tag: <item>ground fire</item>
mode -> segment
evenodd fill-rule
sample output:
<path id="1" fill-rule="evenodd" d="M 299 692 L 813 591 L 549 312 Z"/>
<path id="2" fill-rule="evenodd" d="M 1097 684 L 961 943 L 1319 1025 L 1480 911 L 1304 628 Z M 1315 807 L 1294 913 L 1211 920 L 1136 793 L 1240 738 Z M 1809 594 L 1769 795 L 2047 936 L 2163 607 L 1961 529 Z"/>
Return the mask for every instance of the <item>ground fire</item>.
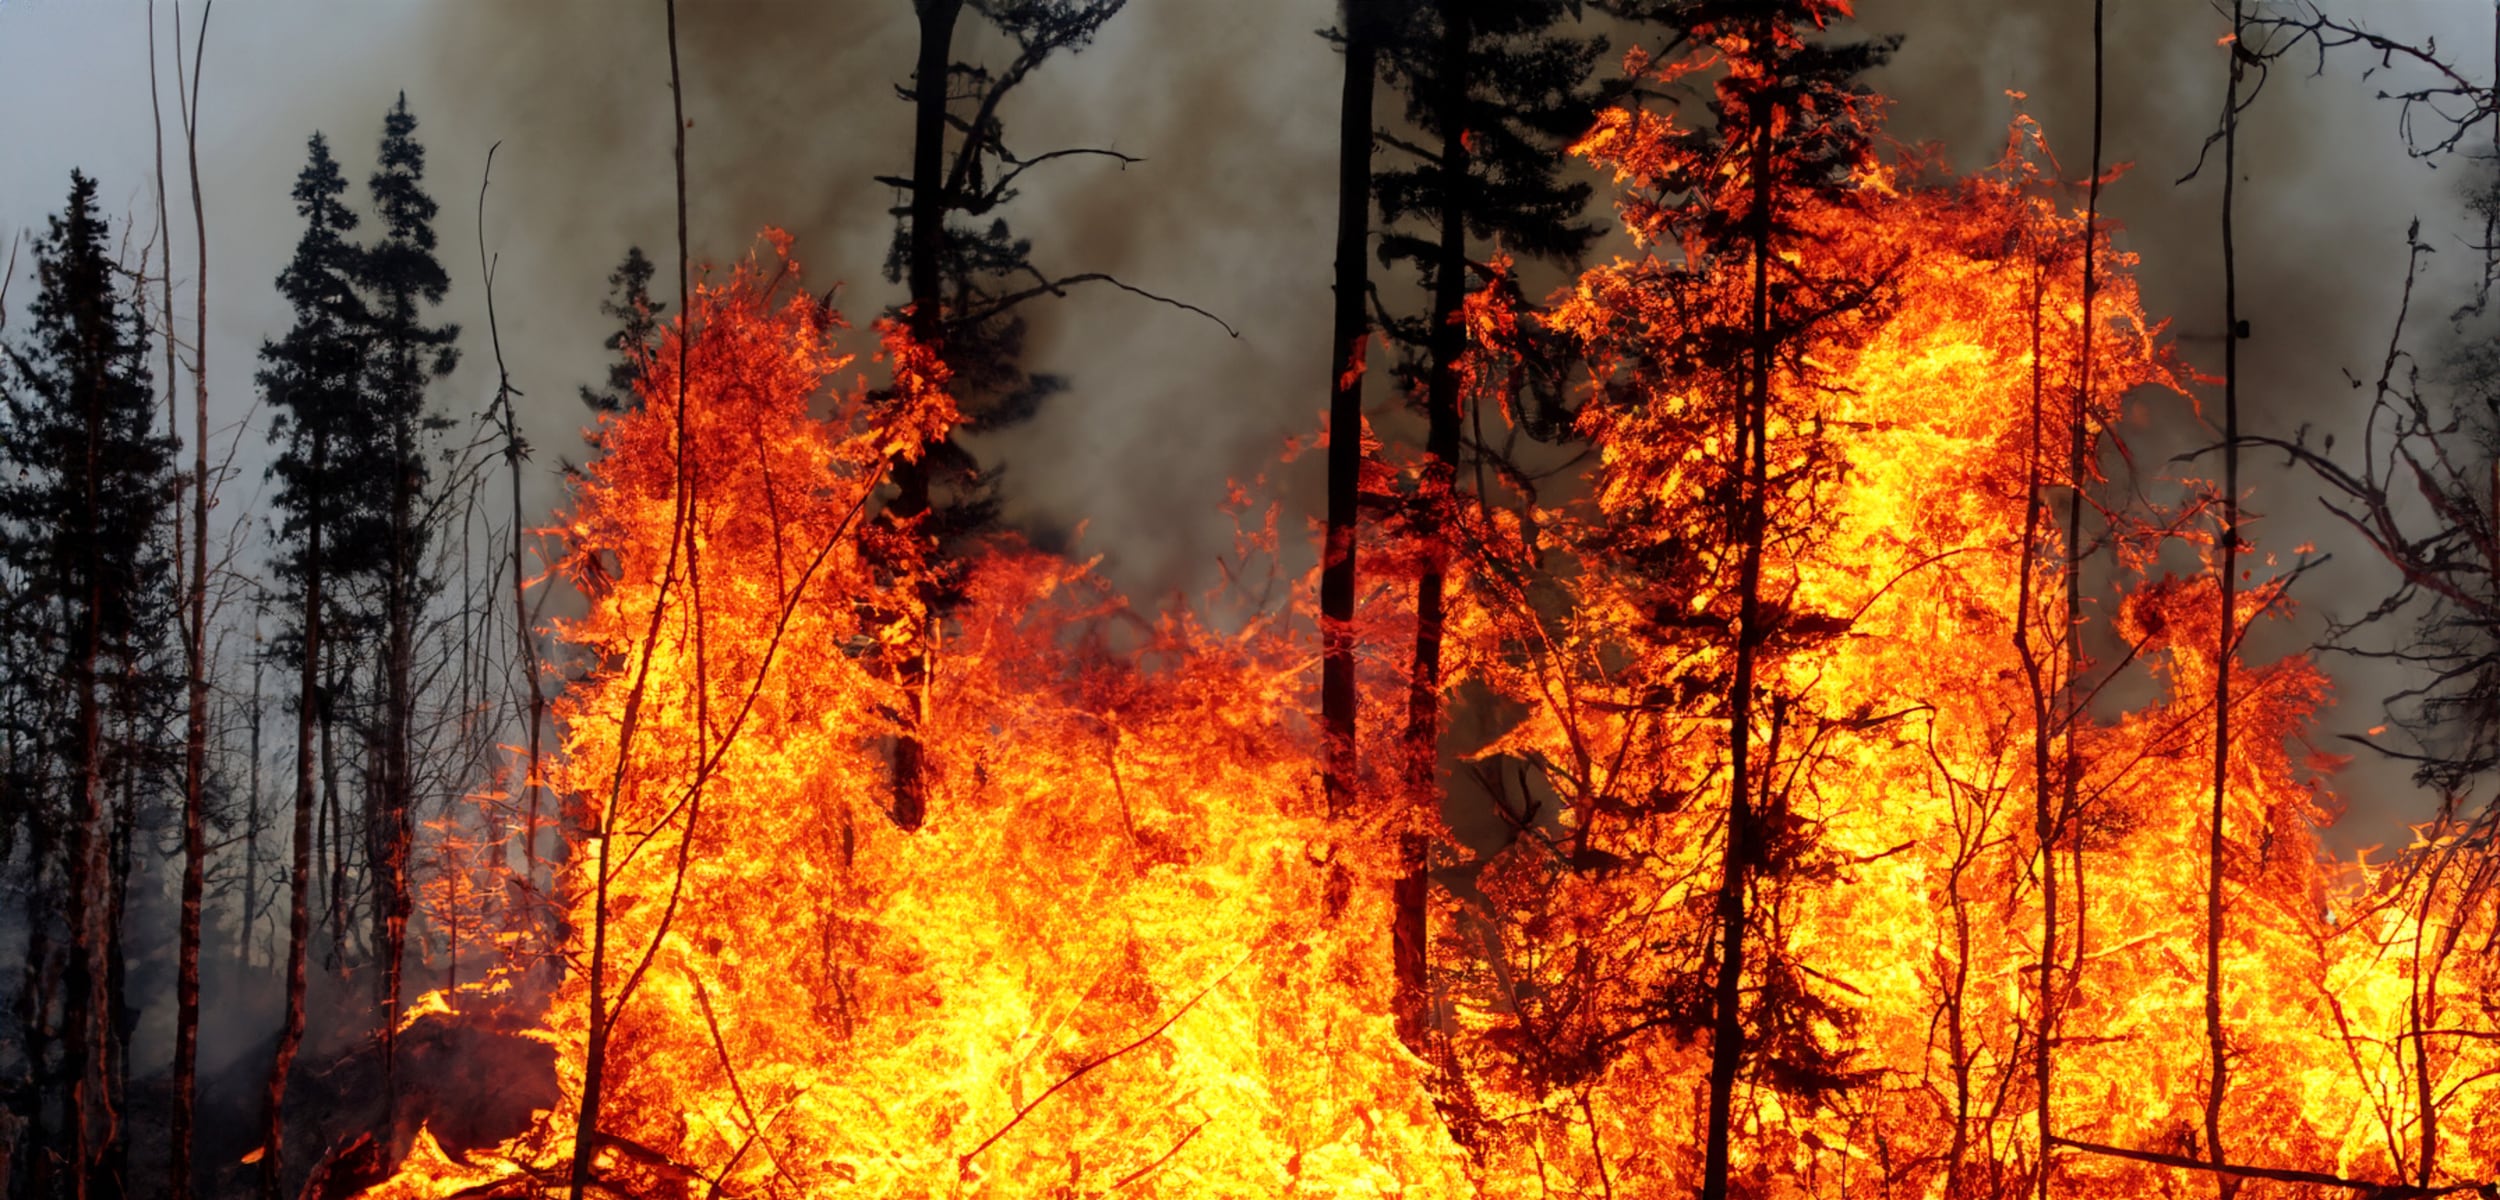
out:
<path id="1" fill-rule="evenodd" d="M 2381 867 L 2322 857 L 2322 759 L 2293 757 L 2325 682 L 2306 660 L 2233 665 L 2218 928 L 2206 912 L 2220 617 L 2212 513 L 2123 506 L 2101 475 L 2122 405 L 2196 403 L 2105 224 L 2091 231 L 2034 130 L 2019 122 L 1998 167 L 1959 179 L 1922 152 L 1871 150 L 1872 98 L 1712 140 L 1655 111 L 1612 110 L 1577 150 L 1615 179 L 1636 252 L 1588 271 L 1541 313 L 1488 286 L 1467 307 L 1469 401 L 1509 421 L 1530 326 L 1579 347 L 1577 428 L 1599 451 L 1574 499 L 1418 490 L 1423 464 L 1376 452 L 1358 639 L 1364 712 L 1398 704 L 1420 563 L 1448 570 L 1447 688 L 1499 717 L 1459 762 L 1517 825 L 1506 850 L 1433 890 L 1423 1035 L 1398 1036 L 1390 919 L 1402 835 L 1447 836 L 1403 790 L 1392 733 L 1365 728 L 1359 807 L 1328 812 L 1309 703 L 1317 642 L 1283 610 L 1207 618 L 1131 606 L 1080 564 L 1002 540 L 945 564 L 911 526 L 873 519 L 876 489 L 955 419 L 943 362 L 895 323 L 868 365 L 775 243 L 704 285 L 649 358 L 638 408 L 607 419 L 562 531 L 590 614 L 560 629 L 598 667 L 560 701 L 565 740 L 550 782 L 571 803 L 561 981 L 527 1036 L 553 1048 L 560 1099 L 517 1138 L 453 1151 L 423 1131 L 375 1199 L 589 1192 L 648 1196 L 1159 1195 L 1669 1196 L 1704 1185 L 1716 1148 L 1730 1193 L 1752 1195 L 2434 1195 L 2492 1178 L 2500 1131 L 2484 858 L 2434 840 Z M 909 655 L 930 663 L 911 732 L 925 754 L 926 824 L 905 832 L 888 812 Z M 513 962 L 412 1008 L 411 1021 L 459 1021 L 512 993 Z M 2231 629 L 2281 614 L 2284 571 L 2256 548 Z M 1756 55 L 1723 31 L 1724 105 L 1741 108 Z M 2121 710 L 2092 690 L 2127 669 L 2152 682 Z M 2203 1012 L 2217 985 L 2225 1068 L 2217 1079 Z M 1247 508 L 1246 556 L 1276 548 Z"/>

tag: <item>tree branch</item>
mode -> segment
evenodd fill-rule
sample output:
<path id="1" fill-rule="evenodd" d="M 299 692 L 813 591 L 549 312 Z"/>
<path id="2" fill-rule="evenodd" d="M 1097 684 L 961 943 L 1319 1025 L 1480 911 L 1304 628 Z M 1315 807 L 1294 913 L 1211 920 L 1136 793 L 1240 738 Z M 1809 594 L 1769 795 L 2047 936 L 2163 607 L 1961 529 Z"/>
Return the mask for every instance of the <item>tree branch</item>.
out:
<path id="1" fill-rule="evenodd" d="M 969 1151 L 958 1157 L 959 1176 L 968 1176 L 973 1160 L 1010 1132 L 1028 1115 L 1051 1097 L 1097 1068 L 1101 1067 L 1154 1040 L 1223 983 L 1252 956 L 1245 956 L 1147 1033 L 1124 1045 L 1085 1062 L 1042 1093 L 1019 1108 L 1006 1123 Z"/>
<path id="2" fill-rule="evenodd" d="M 2426 1187 L 2355 1180 L 2323 1172 L 2217 1163 L 2159 1152 L 2128 1149 L 2052 1135 L 2053 1144 L 2090 1153 L 2183 1170 L 2191 1170 L 2232 1177 L 2340 1188 L 2360 1192 L 2368 1200 L 2417 1200 L 2472 1191 L 2485 1200 L 2500 1200 L 2500 1184 L 2485 1182 Z"/>
<path id="3" fill-rule="evenodd" d="M 1091 272 L 1051 279 L 1028 267 L 1040 282 L 1035 286 L 995 298 L 989 304 L 952 316 L 947 323 L 950 328 L 970 326 L 1009 310 L 1025 301 L 1044 294 L 1065 297 L 1067 287 L 1090 282 L 1105 282 L 1116 288 L 1162 304 L 1196 314 L 1219 325 L 1234 339 L 1240 336 L 1240 331 L 1212 312 L 1196 305 L 1130 285 L 1105 272 Z"/>

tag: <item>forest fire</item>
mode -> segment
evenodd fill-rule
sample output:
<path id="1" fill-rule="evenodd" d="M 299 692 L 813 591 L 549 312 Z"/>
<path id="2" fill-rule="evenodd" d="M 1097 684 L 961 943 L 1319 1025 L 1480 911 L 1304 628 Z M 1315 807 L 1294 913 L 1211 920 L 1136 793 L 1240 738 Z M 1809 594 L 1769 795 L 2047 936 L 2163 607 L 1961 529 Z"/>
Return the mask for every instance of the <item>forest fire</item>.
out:
<path id="1" fill-rule="evenodd" d="M 2091 470 L 2123 397 L 2145 388 L 2185 404 L 2184 381 L 2103 230 L 2088 300 L 2083 216 L 2066 210 L 2027 125 L 1993 172 L 1957 181 L 1924 161 L 1856 161 L 1844 183 L 1784 200 L 1777 309 L 1794 312 L 1751 426 L 1742 378 L 1710 364 L 1712 331 L 1743 327 L 1754 262 L 1671 208 L 1695 145 L 1665 117 L 1618 110 L 1581 147 L 1621 180 L 1634 235 L 1682 251 L 1593 268 L 1546 318 L 1518 315 L 1490 288 L 1470 304 L 1470 390 L 1505 413 L 1521 327 L 1542 320 L 1589 352 L 1581 428 L 1603 454 L 1585 502 L 1443 505 L 1450 676 L 1497 696 L 1509 728 L 1465 756 L 1509 792 L 1519 835 L 1465 887 L 1435 890 L 1427 1036 L 1410 1049 L 1393 1028 L 1391 887 L 1414 810 L 1389 798 L 1331 815 L 1303 703 L 1315 659 L 1308 636 L 1265 615 L 1230 630 L 1128 608 L 1082 566 L 999 541 L 944 568 L 909 528 L 862 518 L 885 475 L 954 420 L 944 368 L 896 325 L 883 332 L 895 388 L 823 399 L 851 363 L 776 251 L 705 287 L 648 359 L 639 408 L 609 420 L 565 531 L 592 613 L 561 632 L 602 667 L 561 702 L 567 740 L 552 785 L 576 803 L 566 972 L 536 1036 L 557 1050 L 562 1101 L 518 1139 L 456 1157 L 424 1134 L 376 1198 L 540 1194 L 582 1173 L 596 1192 L 638 1195 L 1680 1195 L 1703 1177 L 1726 863 L 1740 860 L 1739 1060 L 1727 1138 L 1732 1187 L 1746 1195 L 2007 1195 L 2302 1194 L 2339 1186 L 2417 1196 L 2473 1185 L 2500 1151 L 2487 906 L 2466 906 L 2455 844 L 2417 845 L 2395 869 L 2331 865 L 2316 849 L 2317 786 L 2288 754 L 2325 685 L 2304 661 L 2237 668 L 2219 931 L 2203 914 L 2218 627 L 2213 571 L 2162 574 L 2183 547 L 2213 557 L 2203 513 L 2096 512 L 2126 597 L 2113 614 L 2069 608 L 2070 551 L 2053 500 L 2100 491 Z M 1382 522 L 1359 626 L 1360 643 L 1393 647 L 1411 621 L 1420 523 Z M 912 647 L 925 644 L 926 826 L 905 833 L 884 812 Z M 1728 676 L 1747 623 L 1755 654 L 1746 804 L 1732 806 Z M 2080 693 L 2107 668 L 2086 655 L 2152 665 L 2160 696 L 2104 720 Z M 1757 609 L 1739 612 L 1745 439 L 1762 453 Z M 2212 1078 L 2204 1020 L 2206 939 L 2218 938 L 2226 1076 Z M 1366 707 L 1385 712 L 1406 681 L 1377 658 L 1362 673 Z M 2275 583 L 2241 591 L 2235 625 L 2281 607 Z M 1367 730 L 1363 762 L 1396 762 L 1393 738 Z M 1401 795 L 1378 770 L 1361 793 Z"/>
<path id="2" fill-rule="evenodd" d="M 2484 273 L 2449 322 L 2485 335 L 2428 370 L 2404 330 L 2431 245 L 2418 226 L 2359 452 L 2243 424 L 2239 120 L 2273 61 L 2356 46 L 2433 82 L 2397 97 L 2407 119 L 2500 132 L 2500 86 L 2317 8 L 2194 31 L 2228 88 L 2207 152 L 2220 176 L 2220 332 L 2173 336 L 2144 247 L 2103 217 L 2102 5 L 2093 0 L 2091 164 L 2060 163 L 2022 95 L 1993 164 L 1887 141 L 1877 80 L 1899 40 L 1853 41 L 1847 0 L 1340 0 L 1335 265 L 1323 421 L 1324 490 L 1228 481 L 1222 586 L 1146 605 L 1053 523 L 1003 506 L 998 442 L 1062 389 L 1024 317 L 1085 284 L 1244 336 L 1218 312 L 1090 268 L 1054 275 L 1001 215 L 1044 163 L 1144 161 L 1106 145 L 1010 152 L 1004 102 L 1037 69 L 1088 48 L 1126 0 L 914 0 L 909 174 L 891 176 L 890 305 L 852 326 L 779 228 L 727 267 L 695 264 L 678 6 L 663 2 L 678 217 L 673 296 L 639 246 L 610 275 L 609 371 L 576 456 L 537 466 L 495 305 L 487 151 L 476 228 L 494 378 L 463 436 L 429 396 L 458 369 L 417 120 L 404 92 L 384 118 L 366 214 L 320 133 L 288 195 L 302 232 L 276 286 L 296 320 L 258 351 L 263 511 L 214 527 L 206 288 L 180 335 L 171 236 L 122 253 L 85 172 L 33 251 L 36 298 L 0 350 L 0 885 L 12 1001 L 0 1009 L 0 1200 L 815 1200 L 820 1197 L 2084 1198 L 2500 1197 L 2500 800 L 2500 593 L 2500 181 L 2479 199 Z M 2410 622 L 2378 656 L 2407 674 L 2383 709 L 2440 810 L 2394 855 L 2330 853 L 2349 760 L 2318 748 L 2357 629 Z M 2362 617 L 2281 654 L 2316 549 L 2248 529 L 2241 458 L 2277 454 L 2399 579 Z M 204 278 L 196 52 L 174 74 Z M 2151 470 L 2127 430 L 2199 440 Z M 250 691 L 220 672 L 219 647 L 249 641 Z M 2211 336 L 2218 376 L 2182 348 Z"/>

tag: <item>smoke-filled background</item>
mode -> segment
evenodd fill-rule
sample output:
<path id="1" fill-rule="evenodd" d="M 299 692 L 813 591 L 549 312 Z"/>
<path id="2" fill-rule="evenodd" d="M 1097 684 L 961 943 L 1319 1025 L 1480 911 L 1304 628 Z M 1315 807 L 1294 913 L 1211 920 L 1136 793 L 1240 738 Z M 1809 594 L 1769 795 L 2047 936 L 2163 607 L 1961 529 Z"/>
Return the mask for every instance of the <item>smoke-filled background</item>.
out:
<path id="1" fill-rule="evenodd" d="M 1323 402 L 1339 60 L 1316 32 L 1336 17 L 1328 0 L 1136 0 L 1084 54 L 1049 62 L 1004 113 L 1011 147 L 1104 146 L 1144 161 L 1072 158 L 1033 172 L 1007 215 L 1046 272 L 1100 271 L 1214 311 L 1242 332 L 1097 284 L 1033 306 L 1027 367 L 1071 380 L 1036 421 L 980 448 L 1004 474 L 1010 520 L 1102 558 L 1109 577 L 1146 601 L 1211 585 L 1232 526 L 1218 508 L 1228 480 L 1265 476 L 1295 518 L 1315 511 L 1318 463 L 1275 466 L 1286 439 L 1316 431 Z M 665 265 L 652 290 L 675 310 L 670 104 L 661 4 L 550 0 L 511 5 L 228 0 L 208 27 L 199 105 L 210 253 L 207 357 L 220 445 L 239 439 L 220 512 L 257 521 L 265 414 L 255 407 L 255 348 L 288 320 L 272 284 L 299 230 L 286 194 L 316 129 L 360 186 L 387 108 L 402 90 L 418 117 L 465 359 L 437 400 L 470 433 L 494 388 L 477 241 L 496 259 L 501 341 L 536 453 L 535 504 L 560 502 L 559 459 L 581 456 L 579 386 L 603 377 L 606 275 L 632 243 Z M 2353 429 L 2368 400 L 2340 374 L 2376 375 L 2402 282 L 2405 223 L 2417 214 L 2449 267 L 2415 327 L 2434 351 L 2481 227 L 2463 211 L 2467 172 L 2414 161 L 2360 56 L 2279 66 L 2242 126 L 2239 294 L 2254 335 L 2242 352 L 2244 421 L 2253 433 Z M 766 224 L 791 230 L 815 289 L 841 284 L 841 308 L 861 326 L 899 298 L 882 274 L 898 193 L 874 177 L 907 171 L 909 109 L 898 97 L 914 43 L 907 0 L 681 4 L 692 253 L 698 263 L 734 259 Z M 2105 195 L 2123 246 L 2140 254 L 2145 301 L 2198 367 L 2220 369 L 2219 159 L 2181 186 L 2220 115 L 2229 14 L 2189 0 L 2119 0 L 2109 6 L 2106 160 L 2134 165 Z M 156 238 L 148 9 L 137 1 L 0 0 L 0 240 L 33 234 L 60 204 L 72 165 L 96 175 L 135 248 Z M 2090 4 L 1968 0 L 1862 0 L 1860 27 L 1907 40 L 1873 85 L 1891 98 L 1892 137 L 1941 143 L 1964 168 L 1992 160 L 2018 104 L 2040 120 L 2069 177 L 2082 178 L 2090 150 Z M 2302 621 L 2263 633 L 2259 657 L 2302 647 L 2326 614 L 2352 615 L 2384 592 L 2386 572 L 2320 514 L 2309 482 L 2251 453 L 2252 537 L 2276 553 L 2313 539 L 2336 560 L 2301 583 Z M 2337 780 L 2354 811 L 2329 841 L 2340 850 L 2393 841 L 2428 809 L 2401 767 L 2363 757 Z M 2170 456 L 2211 440 L 2197 419 L 2166 399 L 2146 406 L 2130 431 L 2143 487 L 2160 490 Z M 2382 29 L 2462 49 L 2489 35 L 2487 9 L 2460 1 L 2374 6 Z M 165 0 L 156 33 L 179 285 L 195 279 L 171 70 L 173 5 Z M 2319 740 L 2377 725 L 2389 676 L 2330 659 L 2344 691 Z M 17 311 L 32 288 L 21 254 L 7 306 Z M 500 142 L 481 225 L 478 203 L 488 146 Z M 978 21 L 956 56 L 983 58 Z M 194 43 L 200 5 L 181 9 Z"/>

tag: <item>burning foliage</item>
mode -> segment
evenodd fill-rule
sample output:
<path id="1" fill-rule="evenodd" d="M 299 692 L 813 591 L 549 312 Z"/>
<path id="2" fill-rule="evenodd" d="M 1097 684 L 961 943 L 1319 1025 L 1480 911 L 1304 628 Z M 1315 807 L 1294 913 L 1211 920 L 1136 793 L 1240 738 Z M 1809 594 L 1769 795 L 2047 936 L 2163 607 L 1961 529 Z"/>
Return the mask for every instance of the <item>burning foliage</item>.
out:
<path id="1" fill-rule="evenodd" d="M 1737 1195 L 1849 1195 L 2203 1194 L 2206 1078 L 2201 959 L 2219 932 L 2228 1041 L 2229 1187 L 2286 1197 L 2376 1182 L 2397 1196 L 2473 1184 L 2500 1155 L 2491 912 L 2450 864 L 2485 850 L 2434 840 L 2380 869 L 2325 861 L 2319 784 L 2289 751 L 2326 688 L 2305 660 L 2236 666 L 2223 927 L 2203 915 L 2219 592 L 2212 571 L 2163 572 L 2214 547 L 2190 517 L 2091 505 L 2115 611 L 2068 609 L 2066 495 L 2101 496 L 2105 432 L 2130 394 L 2183 400 L 2187 384 L 2106 237 L 2091 246 L 2027 125 L 1994 170 L 1958 180 L 1918 156 L 1834 158 L 1827 181 L 1781 196 L 1778 232 L 1730 254 L 1724 222 L 1677 220 L 1703 175 L 1672 119 L 1622 109 L 1580 146 L 1625 186 L 1624 217 L 1649 252 L 1592 269 L 1541 315 L 1496 285 L 1469 302 L 1470 394 L 1508 417 L 1523 327 L 1538 321 L 1587 356 L 1578 428 L 1599 452 L 1582 499 L 1534 504 L 1439 496 L 1422 519 L 1381 521 L 1358 636 L 1393 647 L 1411 624 L 1416 563 L 1448 570 L 1447 686 L 1477 689 L 1513 719 L 1465 758 L 1518 826 L 1508 848 L 1433 896 L 1429 1053 L 1410 1051 L 1392 1022 L 1391 888 L 1416 809 L 1402 800 L 1393 735 L 1365 726 L 1366 805 L 1331 817 L 1307 703 L 1318 655 L 1311 631 L 1266 614 L 1228 628 L 1129 607 L 1086 568 L 1000 539 L 963 564 L 943 622 L 920 611 L 929 546 L 913 523 L 864 521 L 891 469 L 954 422 L 943 363 L 896 326 L 881 329 L 892 397 L 841 388 L 840 322 L 802 291 L 781 247 L 700 290 L 639 375 L 642 404 L 606 415 L 565 531 L 589 614 L 560 631 L 596 667 L 566 695 L 558 788 L 573 799 L 562 978 L 532 1036 L 553 1050 L 559 1100 L 517 1138 L 458 1158 L 424 1133 L 375 1199 L 595 1192 L 623 1195 L 1683 1195 L 1704 1179 L 1714 1123 Z M 909 833 L 889 813 L 906 653 L 929 661 L 916 717 L 929 810 Z M 2150 675 L 2154 696 L 2121 715 L 2086 702 L 2123 669 Z M 1361 675 L 1365 711 L 1393 711 L 1405 684 L 1385 653 Z M 2239 591 L 2240 625 L 2282 609 L 2279 581 Z M 1383 453 L 1366 468 L 1373 493 L 1413 492 Z M 492 975 L 429 1008 L 491 1003 Z M 1713 1067 L 1734 1081 L 1714 1115 Z"/>

